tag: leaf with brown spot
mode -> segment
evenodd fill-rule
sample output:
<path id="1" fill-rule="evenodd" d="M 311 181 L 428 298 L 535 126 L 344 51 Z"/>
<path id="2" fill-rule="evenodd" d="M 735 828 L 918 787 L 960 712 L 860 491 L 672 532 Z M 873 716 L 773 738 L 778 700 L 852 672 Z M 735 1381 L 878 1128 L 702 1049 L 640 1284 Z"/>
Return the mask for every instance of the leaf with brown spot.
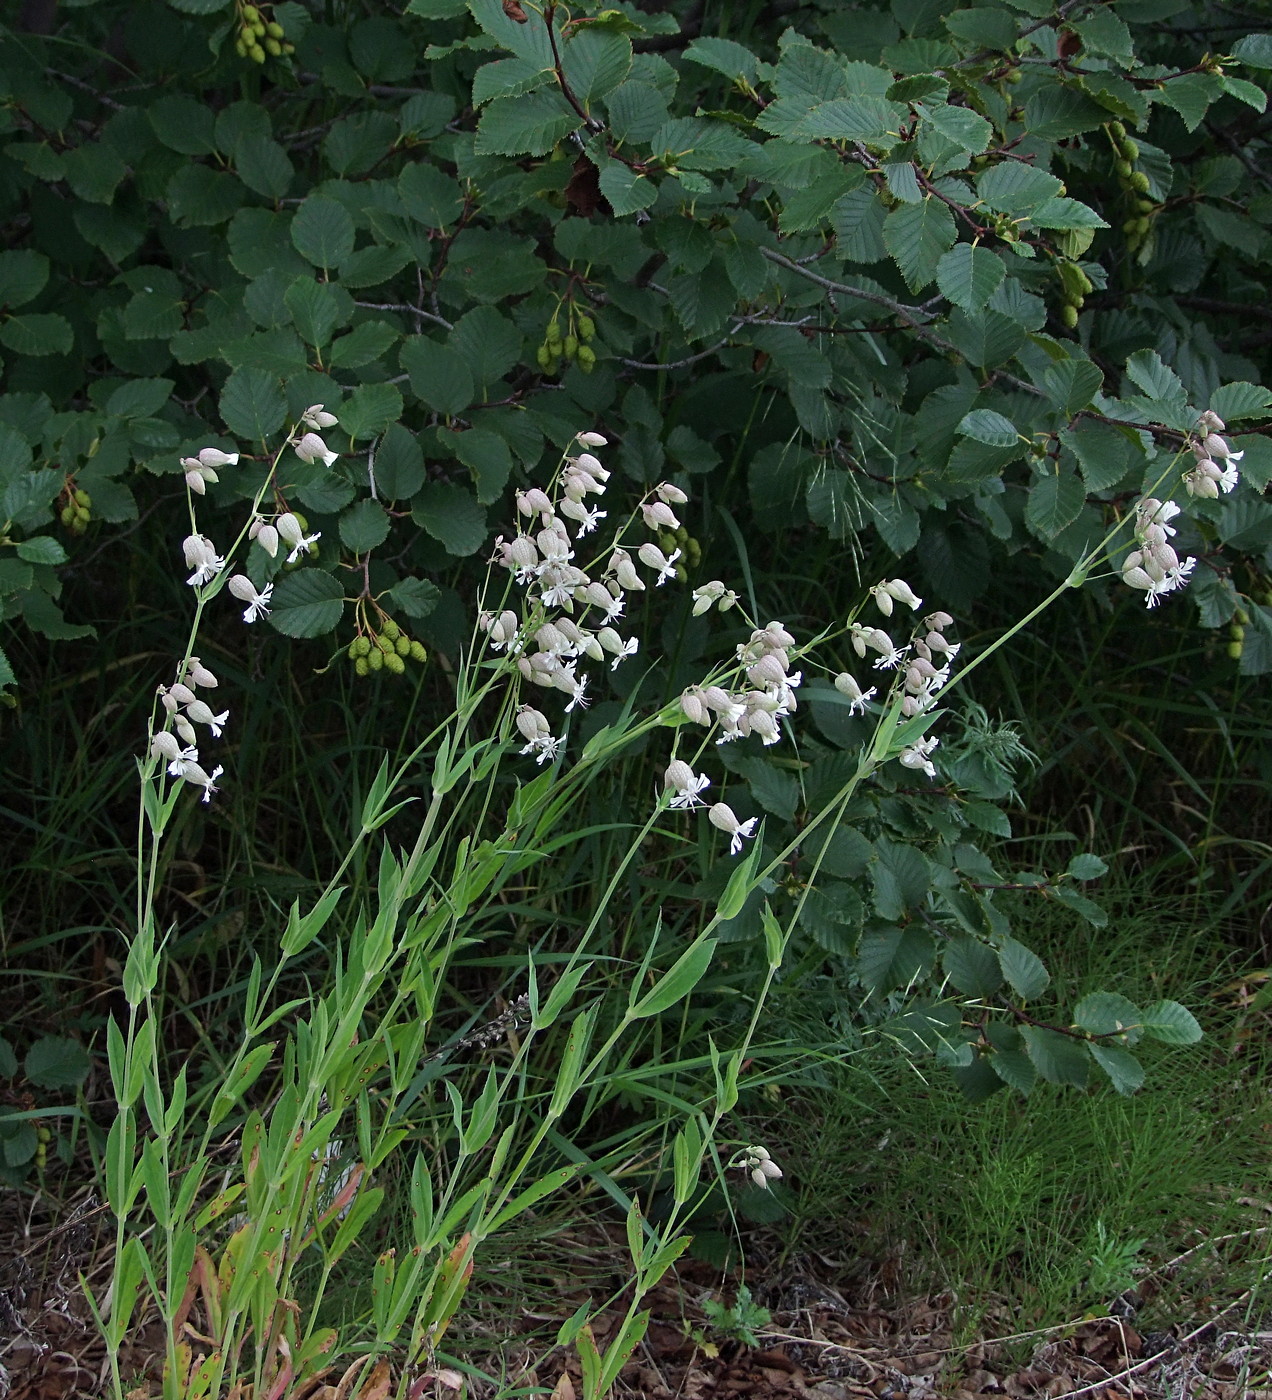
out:
<path id="1" fill-rule="evenodd" d="M 386 1400 L 391 1388 L 391 1372 L 388 1360 L 382 1358 L 376 1364 L 363 1387 L 358 1392 L 357 1400 Z"/>
<path id="2" fill-rule="evenodd" d="M 524 24 L 528 22 L 528 17 L 518 0 L 502 0 L 502 8 L 505 15 L 517 23 Z"/>
<path id="3" fill-rule="evenodd" d="M 575 1400 L 575 1387 L 568 1373 L 562 1372 L 552 1392 L 550 1400 Z"/>

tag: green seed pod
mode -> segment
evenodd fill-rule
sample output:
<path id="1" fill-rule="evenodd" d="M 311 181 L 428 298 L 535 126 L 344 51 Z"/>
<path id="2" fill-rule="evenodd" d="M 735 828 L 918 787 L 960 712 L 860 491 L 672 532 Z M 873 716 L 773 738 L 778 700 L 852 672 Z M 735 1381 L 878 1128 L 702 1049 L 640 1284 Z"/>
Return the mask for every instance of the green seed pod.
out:
<path id="1" fill-rule="evenodd" d="M 283 53 L 286 55 L 291 55 L 295 53 L 295 45 L 289 42 L 284 42 L 283 47 Z"/>
<path id="2" fill-rule="evenodd" d="M 1245 628 L 1239 623 L 1234 622 L 1229 628 L 1230 637 L 1235 641 L 1242 641 L 1245 634 Z"/>
<path id="3" fill-rule="evenodd" d="M 1150 220 L 1146 217 L 1141 216 L 1137 221 L 1137 232 L 1141 237 L 1147 234 L 1150 228 Z"/>
<path id="4" fill-rule="evenodd" d="M 374 647 L 379 650 L 382 654 L 387 654 L 393 651 L 394 647 L 394 641 L 388 637 L 383 632 L 374 638 Z"/>
<path id="5" fill-rule="evenodd" d="M 405 669 L 405 663 L 402 657 L 396 653 L 391 653 L 384 657 L 384 668 L 395 675 L 400 675 L 404 673 Z"/>
<path id="6" fill-rule="evenodd" d="M 1018 85 L 1022 80 L 1022 74 L 1020 68 L 1012 68 L 1005 76 L 1005 81 L 1010 85 Z"/>
<path id="7" fill-rule="evenodd" d="M 71 527 L 76 519 L 76 513 L 73 506 L 68 505 L 63 507 L 59 514 L 60 523 L 65 527 Z"/>
<path id="8" fill-rule="evenodd" d="M 1131 188 L 1142 194 L 1147 194 L 1150 188 L 1150 184 L 1149 177 L 1142 171 L 1137 171 L 1132 176 L 1130 180 Z"/>
<path id="9" fill-rule="evenodd" d="M 249 46 L 248 53 L 249 58 L 255 63 L 263 65 L 266 60 L 266 55 L 264 49 L 257 44 L 254 43 Z"/>
<path id="10" fill-rule="evenodd" d="M 264 38 L 266 34 L 266 27 L 264 23 L 259 20 L 252 25 L 252 32 L 258 38 Z"/>
<path id="11" fill-rule="evenodd" d="M 564 351 L 564 342 L 560 335 L 550 330 L 545 342 L 550 355 L 554 357 L 560 357 Z"/>
<path id="12" fill-rule="evenodd" d="M 692 537 L 686 541 L 683 551 L 684 556 L 689 566 L 696 569 L 701 562 L 702 552 L 700 543 Z"/>
<path id="13" fill-rule="evenodd" d="M 417 640 L 413 640 L 410 645 L 410 655 L 412 659 L 422 664 L 426 662 L 427 658 L 427 652 L 423 644 Z"/>
<path id="14" fill-rule="evenodd" d="M 245 22 L 252 24 L 256 23 L 261 18 L 259 9 L 254 4 L 246 4 L 242 10 L 242 16 Z"/>
<path id="15" fill-rule="evenodd" d="M 383 635 L 394 641 L 398 638 L 401 632 L 400 626 L 391 617 L 385 621 L 382 629 Z"/>
<path id="16" fill-rule="evenodd" d="M 1133 218 L 1124 222 L 1122 226 L 1122 231 L 1128 235 L 1136 235 L 1139 231 L 1139 218 Z"/>
<path id="17" fill-rule="evenodd" d="M 346 654 L 352 660 L 356 661 L 360 654 L 357 648 L 357 639 L 355 638 L 348 646 Z"/>
<path id="18" fill-rule="evenodd" d="M 281 57 L 283 51 L 282 46 L 277 40 L 271 37 L 264 40 L 264 46 L 268 54 L 274 57 Z"/>
<path id="19" fill-rule="evenodd" d="M 577 362 L 580 368 L 586 373 L 591 373 L 595 367 L 597 360 L 595 353 L 589 346 L 580 346 L 577 355 Z"/>
<path id="20" fill-rule="evenodd" d="M 536 361 L 542 370 L 548 371 L 552 360 L 552 355 L 546 343 L 540 345 L 536 351 Z"/>
<path id="21" fill-rule="evenodd" d="M 1240 607 L 1236 607 L 1234 614 L 1234 618 L 1237 623 L 1242 624 L 1248 624 L 1250 620 L 1248 612 Z"/>
<path id="22" fill-rule="evenodd" d="M 395 652 L 400 657 L 405 657 L 409 655 L 411 650 L 412 640 L 403 634 L 398 636 L 395 642 Z"/>
<path id="23" fill-rule="evenodd" d="M 381 670 L 385 663 L 384 653 L 378 649 L 373 649 L 365 659 L 370 671 L 377 672 Z"/>
<path id="24" fill-rule="evenodd" d="M 1112 138 L 1119 144 L 1126 139 L 1126 130 L 1123 124 L 1119 121 L 1113 121 L 1108 125 L 1108 130 Z"/>
<path id="25" fill-rule="evenodd" d="M 365 635 L 360 635 L 355 638 L 351 644 L 354 656 L 364 657 L 368 656 L 371 650 L 371 642 Z"/>
<path id="26" fill-rule="evenodd" d="M 358 657 L 355 661 L 355 673 L 360 677 L 367 677 L 370 673 L 370 667 L 368 658 L 362 657 Z"/>
<path id="27" fill-rule="evenodd" d="M 91 507 L 92 503 L 92 499 L 88 492 L 81 488 L 77 488 L 74 493 L 74 499 L 77 504 L 87 509 Z"/>
<path id="28" fill-rule="evenodd" d="M 1120 148 L 1122 154 L 1125 159 L 1132 162 L 1138 160 L 1141 153 L 1140 148 L 1137 142 L 1128 136 L 1121 144 Z"/>
<path id="29" fill-rule="evenodd" d="M 1130 161 L 1125 159 L 1117 159 L 1114 166 L 1117 175 L 1124 180 L 1129 180 L 1133 173 L 1133 167 Z"/>
<path id="30" fill-rule="evenodd" d="M 266 32 L 270 37 L 280 41 L 284 38 L 285 32 L 282 25 L 275 21 L 270 21 L 266 27 Z"/>
<path id="31" fill-rule="evenodd" d="M 1227 649 L 1227 653 L 1230 658 L 1234 660 L 1239 660 L 1243 653 L 1243 643 L 1239 641 L 1233 641 L 1228 644 Z"/>
<path id="32" fill-rule="evenodd" d="M 592 340 L 596 332 L 596 327 L 593 318 L 585 313 L 578 313 L 576 320 L 579 338 L 585 342 Z"/>
<path id="33" fill-rule="evenodd" d="M 1142 214 L 1150 214 L 1156 211 L 1157 206 L 1151 199 L 1141 198 L 1136 201 L 1136 208 Z"/>
<path id="34" fill-rule="evenodd" d="M 247 47 L 241 36 L 235 40 L 235 50 L 237 55 L 241 58 L 246 59 L 247 55 Z"/>
<path id="35" fill-rule="evenodd" d="M 564 357 L 568 360 L 573 360 L 579 351 L 580 345 L 577 335 L 570 334 L 565 337 L 563 348 Z"/>
<path id="36" fill-rule="evenodd" d="M 1060 318 L 1061 322 L 1067 329 L 1072 330 L 1076 329 L 1078 322 L 1078 310 L 1073 304 L 1066 304 L 1060 308 Z"/>

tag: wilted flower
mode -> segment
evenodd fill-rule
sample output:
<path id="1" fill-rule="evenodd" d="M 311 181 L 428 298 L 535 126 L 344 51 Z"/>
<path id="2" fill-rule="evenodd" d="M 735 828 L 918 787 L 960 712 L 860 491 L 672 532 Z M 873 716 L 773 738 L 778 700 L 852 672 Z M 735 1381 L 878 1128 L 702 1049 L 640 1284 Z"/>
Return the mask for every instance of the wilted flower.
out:
<path id="1" fill-rule="evenodd" d="M 731 837 L 730 854 L 736 855 L 742 850 L 743 838 L 752 838 L 758 820 L 754 816 L 741 823 L 730 807 L 720 801 L 709 808 L 708 818 L 713 825 L 725 832 Z"/>
<path id="2" fill-rule="evenodd" d="M 243 621 L 249 624 L 269 615 L 273 588 L 273 584 L 268 582 L 260 592 L 246 575 L 238 574 L 231 577 L 227 585 L 231 593 L 237 598 L 248 603 L 248 607 L 243 612 Z"/>

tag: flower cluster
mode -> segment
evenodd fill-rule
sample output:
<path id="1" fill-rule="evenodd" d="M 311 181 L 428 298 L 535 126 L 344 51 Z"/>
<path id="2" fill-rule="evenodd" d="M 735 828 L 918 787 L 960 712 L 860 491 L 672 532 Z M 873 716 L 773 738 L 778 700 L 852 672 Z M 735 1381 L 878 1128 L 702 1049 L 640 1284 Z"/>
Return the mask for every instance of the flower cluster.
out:
<path id="1" fill-rule="evenodd" d="M 582 668 L 587 660 L 615 668 L 638 651 L 638 639 L 621 635 L 614 625 L 623 616 L 627 594 L 647 588 L 635 560 L 654 572 L 656 586 L 675 576 L 676 551 L 669 557 L 651 543 L 641 543 L 634 556 L 619 544 L 613 547 L 603 568 L 590 572 L 576 564 L 575 542 L 595 530 L 606 514 L 593 499 L 603 496 L 611 474 L 590 449 L 608 445 L 602 434 L 588 431 L 577 434 L 574 451 L 565 457 L 552 494 L 537 487 L 517 492 L 516 505 L 522 526 L 513 538 L 498 537 L 491 562 L 509 571 L 527 596 L 523 611 L 484 612 L 478 621 L 493 651 L 505 651 L 527 683 L 568 696 L 565 712 L 587 708 L 590 676 Z M 516 726 L 539 764 L 555 758 L 561 742 L 541 711 L 524 704 L 516 714 Z M 660 483 L 641 506 L 641 518 L 650 529 L 663 529 L 675 521 L 673 506 L 688 498 L 671 483 Z"/>
<path id="2" fill-rule="evenodd" d="M 692 686 L 681 694 L 680 705 L 688 719 L 705 727 L 718 726 L 715 743 L 724 744 L 756 733 L 766 747 L 778 743 L 781 737 L 780 720 L 797 709 L 796 689 L 802 684 L 802 672 L 790 670 L 794 637 L 776 620 L 764 628 L 753 630 L 748 641 L 737 648 L 737 659 L 748 686 L 737 691 L 728 691 L 719 686 Z M 720 585 L 715 600 L 722 611 L 731 606 L 737 599 Z"/>
<path id="3" fill-rule="evenodd" d="M 1233 452 L 1227 441 L 1220 435 L 1225 429 L 1225 423 L 1210 409 L 1200 415 L 1198 426 L 1198 438 L 1190 444 L 1196 465 L 1184 478 L 1184 484 L 1190 495 L 1200 498 L 1216 499 L 1220 492 L 1230 493 L 1240 481 L 1235 463 L 1244 457 L 1244 452 Z"/>
<path id="4" fill-rule="evenodd" d="M 214 783 L 224 770 L 218 765 L 210 775 L 200 766 L 197 725 L 207 726 L 214 738 L 219 738 L 228 719 L 228 709 L 218 714 L 194 692 L 197 686 L 209 690 L 217 687 L 219 679 L 193 655 L 181 669 L 173 686 L 159 686 L 158 695 L 173 727 L 157 732 L 152 736 L 150 750 L 152 755 L 166 761 L 168 774 L 203 789 L 203 801 L 208 802 L 217 789 Z"/>
<path id="5" fill-rule="evenodd" d="M 335 426 L 339 420 L 335 416 L 325 411 L 323 404 L 315 404 L 306 409 L 301 418 L 297 431 L 289 440 L 297 456 L 308 464 L 320 459 L 328 468 L 338 459 L 338 454 L 330 451 L 324 441 L 318 434 L 318 430 Z M 300 428 L 308 430 L 301 433 Z"/>
<path id="6" fill-rule="evenodd" d="M 206 484 L 219 482 L 219 478 L 215 469 L 224 466 L 237 464 L 239 460 L 239 453 L 225 453 L 216 448 L 208 447 L 200 450 L 196 457 L 181 459 L 181 465 L 185 472 L 185 481 L 190 490 L 201 496 L 206 494 Z"/>
<path id="7" fill-rule="evenodd" d="M 735 1163 L 740 1169 L 746 1171 L 756 1188 L 768 1190 L 770 1181 L 782 1178 L 784 1174 L 781 1168 L 773 1161 L 769 1152 L 765 1147 L 753 1145 L 743 1149 Z"/>
<path id="8" fill-rule="evenodd" d="M 1174 502 L 1148 497 L 1140 501 L 1136 510 L 1134 533 L 1137 547 L 1128 554 L 1122 564 L 1121 577 L 1128 586 L 1146 592 L 1146 607 L 1153 608 L 1164 595 L 1185 585 L 1196 563 L 1196 559 L 1190 556 L 1181 561 L 1168 539 L 1177 532 L 1168 522 L 1180 513 L 1180 507 Z"/>

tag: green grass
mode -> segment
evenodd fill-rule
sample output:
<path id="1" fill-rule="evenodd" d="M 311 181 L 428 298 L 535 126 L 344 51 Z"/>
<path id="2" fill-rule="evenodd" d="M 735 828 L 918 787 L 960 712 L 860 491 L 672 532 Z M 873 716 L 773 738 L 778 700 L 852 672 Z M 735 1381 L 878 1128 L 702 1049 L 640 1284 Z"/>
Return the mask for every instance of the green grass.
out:
<path id="1" fill-rule="evenodd" d="M 950 1294 L 964 1341 L 976 1337 L 988 1314 L 1015 1318 L 1014 1330 L 1054 1325 L 1104 1308 L 1133 1282 L 1146 1293 L 1141 1326 L 1166 1325 L 1260 1285 L 1267 1248 L 1261 1233 L 1214 1245 L 1223 1235 L 1260 1229 L 1267 1216 L 1240 1198 L 1266 1195 L 1267 1151 L 1272 1124 L 1264 1080 L 1271 1052 L 1258 1046 L 1230 1054 L 1235 1014 L 1217 993 L 1230 953 L 1211 929 L 1198 928 L 1165 906 L 1153 907 L 1150 891 L 1128 882 L 1109 900 L 1117 913 L 1099 934 L 1040 904 L 1032 932 L 1066 1001 L 1117 978 L 1132 999 L 1173 996 L 1197 1011 L 1209 1033 L 1200 1045 L 1149 1053 L 1147 1085 L 1133 1098 L 1120 1097 L 1104 1082 L 1081 1093 L 1041 1084 L 1026 1100 L 1006 1089 L 981 1106 L 967 1103 L 946 1073 L 932 1064 L 910 1064 L 877 1039 L 837 1069 L 830 1094 L 810 1095 L 795 1087 L 764 1129 L 769 1144 L 780 1142 L 794 1182 L 785 1253 L 824 1249 L 828 1235 L 841 1256 L 846 1235 L 865 1261 L 898 1260 L 904 1293 Z M 1166 1274 L 1152 1272 L 1188 1249 L 1189 1258 Z"/>

